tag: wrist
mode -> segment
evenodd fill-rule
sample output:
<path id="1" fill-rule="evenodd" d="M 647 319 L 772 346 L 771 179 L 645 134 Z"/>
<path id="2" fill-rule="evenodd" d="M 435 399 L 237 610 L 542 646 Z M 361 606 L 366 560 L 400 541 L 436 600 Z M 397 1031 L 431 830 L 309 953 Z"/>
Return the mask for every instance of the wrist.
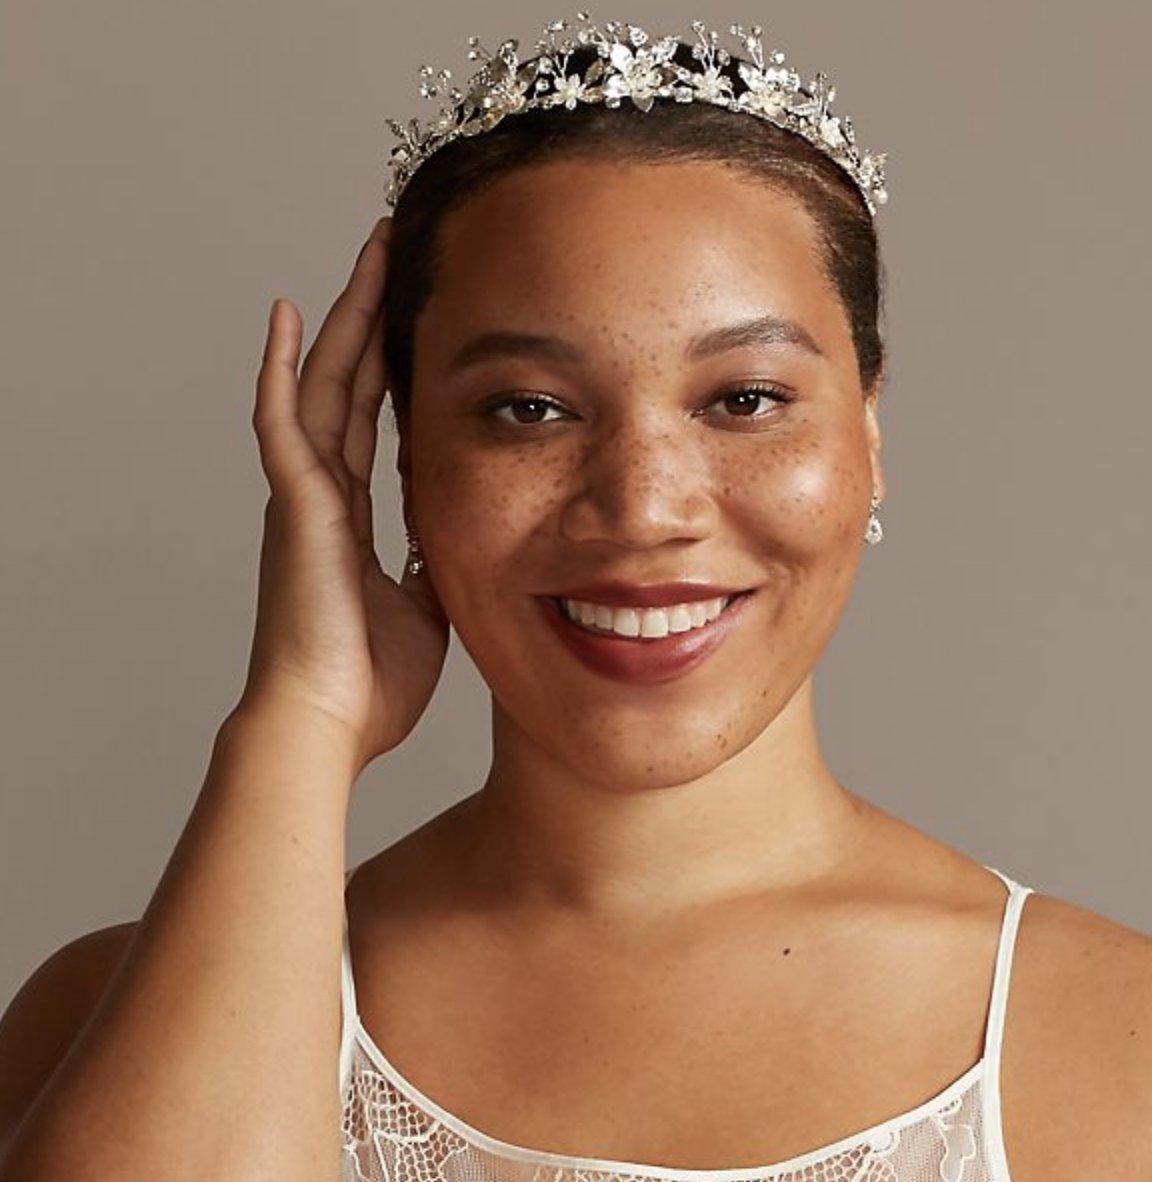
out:
<path id="1" fill-rule="evenodd" d="M 254 692 L 247 687 L 236 705 L 219 726 L 216 745 L 224 748 L 236 742 L 266 741 L 290 748 L 315 747 L 327 752 L 333 761 L 333 767 L 344 771 L 349 779 L 349 789 L 363 767 L 359 738 L 348 724 L 290 689 L 265 686 Z"/>

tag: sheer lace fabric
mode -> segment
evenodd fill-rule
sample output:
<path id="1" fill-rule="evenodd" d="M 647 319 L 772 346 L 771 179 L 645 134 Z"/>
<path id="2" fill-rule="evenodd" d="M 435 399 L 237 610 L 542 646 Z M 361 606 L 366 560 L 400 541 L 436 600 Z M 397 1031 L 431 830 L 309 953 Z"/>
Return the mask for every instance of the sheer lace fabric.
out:
<path id="1" fill-rule="evenodd" d="M 936 1096 L 895 1117 L 829 1145 L 772 1164 L 731 1169 L 685 1169 L 565 1155 L 530 1149 L 489 1137 L 438 1105 L 397 1071 L 358 1020 L 346 933 L 343 974 L 345 1010 L 340 1069 L 342 1104 L 342 1182 L 1010 1182 L 1002 1135 L 999 1087 L 999 1060 L 1012 950 L 1021 907 L 1030 890 L 990 867 L 1008 886 L 985 1035 L 984 1052 L 979 1061 Z"/>
<path id="2" fill-rule="evenodd" d="M 969 1072 L 970 1081 L 949 1098 L 914 1120 L 901 1124 L 899 1118 L 830 1151 L 810 1153 L 777 1165 L 737 1170 L 658 1170 L 590 1160 L 560 1165 L 548 1156 L 514 1149 L 498 1152 L 469 1138 L 399 1088 L 377 1066 L 357 1040 L 343 1106 L 343 1182 L 666 1182 L 670 1179 L 692 1182 L 742 1179 L 787 1182 L 997 1182 L 984 1153 L 981 1085 L 982 1071 Z"/>

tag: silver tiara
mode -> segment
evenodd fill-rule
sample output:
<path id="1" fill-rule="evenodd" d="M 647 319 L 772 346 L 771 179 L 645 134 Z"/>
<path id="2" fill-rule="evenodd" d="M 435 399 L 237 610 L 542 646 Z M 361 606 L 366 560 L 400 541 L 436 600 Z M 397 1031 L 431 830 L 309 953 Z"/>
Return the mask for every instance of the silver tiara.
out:
<path id="1" fill-rule="evenodd" d="M 466 93 L 449 86 L 451 71 L 440 69 L 435 82 L 421 81 L 420 94 L 427 99 L 445 93 L 452 102 L 424 127 L 414 118 L 405 126 L 392 119 L 385 121 L 400 141 L 391 151 L 388 164 L 392 171 L 386 199 L 393 208 L 411 176 L 433 153 L 460 136 L 472 136 L 493 129 L 505 116 L 533 109 L 601 102 L 615 109 L 626 98 L 646 113 L 657 98 L 672 98 L 678 102 L 703 101 L 751 114 L 804 137 L 840 165 L 858 186 L 871 214 L 888 199 L 884 171 L 887 155 L 863 152 L 857 147 L 851 118 L 829 112 L 836 90 L 821 71 L 805 86 L 778 49 L 765 56 L 759 26 L 731 25 L 730 32 L 740 39 L 750 60 L 737 61 L 742 86 L 720 72 L 732 57 L 719 43 L 718 35 L 699 21 L 690 22 L 698 42 L 690 52 L 700 66 L 689 70 L 672 60 L 680 40 L 671 36 L 652 42 L 647 31 L 637 26 L 609 20 L 601 30 L 583 10 L 576 14 L 581 26 L 575 30 L 563 19 L 549 23 L 532 59 L 519 60 L 517 39 L 505 39 L 494 56 L 470 36 L 470 61 L 482 54 L 487 60 L 468 81 Z M 568 72 L 568 59 L 575 49 L 593 43 L 599 54 L 582 75 Z M 422 79 L 433 78 L 432 66 L 420 66 Z"/>

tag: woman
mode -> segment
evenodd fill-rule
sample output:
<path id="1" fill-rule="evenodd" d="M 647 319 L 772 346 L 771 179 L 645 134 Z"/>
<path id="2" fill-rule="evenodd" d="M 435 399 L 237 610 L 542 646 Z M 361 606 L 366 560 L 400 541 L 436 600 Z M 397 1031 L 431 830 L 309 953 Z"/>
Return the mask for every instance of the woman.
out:
<path id="1" fill-rule="evenodd" d="M 58 951 L 25 985 L 0 1025 L 5 1152 L 0 1179 L 327 1178 L 394 1179 L 639 1177 L 998 1181 L 1152 1178 L 1152 957 L 1147 936 L 1027 887 L 910 827 L 839 784 L 822 758 L 812 708 L 812 672 L 838 621 L 885 491 L 877 407 L 884 371 L 873 185 L 798 131 L 715 104 L 648 101 L 658 62 L 634 39 L 610 57 L 632 102 L 522 111 L 439 147 L 405 173 L 393 220 L 380 219 L 298 373 L 303 324 L 292 303 L 274 305 L 253 415 L 269 495 L 253 652 L 242 697 L 221 727 L 193 815 L 140 922 L 97 932 Z M 450 621 L 492 690 L 493 758 L 482 788 L 344 876 L 344 830 L 350 790 L 363 766 L 404 741 L 429 703 L 445 656 Z M 382 391 L 391 390 L 411 560 L 397 583 L 376 560 L 369 489 Z M 598 55 L 581 48 L 555 77 L 587 79 Z M 671 64 L 701 70 L 686 42 Z"/>

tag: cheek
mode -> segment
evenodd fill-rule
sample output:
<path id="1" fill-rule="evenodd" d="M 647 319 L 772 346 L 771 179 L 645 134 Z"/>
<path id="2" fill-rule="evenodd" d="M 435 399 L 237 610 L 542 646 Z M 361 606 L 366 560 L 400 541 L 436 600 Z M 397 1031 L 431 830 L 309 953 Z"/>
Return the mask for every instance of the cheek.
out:
<path id="1" fill-rule="evenodd" d="M 814 561 L 835 553 L 862 531 L 861 504 L 867 504 L 870 475 L 866 457 L 852 440 L 824 437 L 781 439 L 749 456 L 746 462 L 726 465 L 726 493 L 733 512 L 742 515 L 751 534 L 772 548 Z"/>
<path id="2" fill-rule="evenodd" d="M 414 496 L 425 524 L 422 533 L 431 549 L 452 558 L 441 564 L 442 578 L 461 582 L 460 595 L 490 597 L 493 586 L 505 583 L 558 495 L 563 478 L 542 454 L 504 452 L 497 460 L 490 454 L 462 451 L 429 461 L 414 486 Z"/>

